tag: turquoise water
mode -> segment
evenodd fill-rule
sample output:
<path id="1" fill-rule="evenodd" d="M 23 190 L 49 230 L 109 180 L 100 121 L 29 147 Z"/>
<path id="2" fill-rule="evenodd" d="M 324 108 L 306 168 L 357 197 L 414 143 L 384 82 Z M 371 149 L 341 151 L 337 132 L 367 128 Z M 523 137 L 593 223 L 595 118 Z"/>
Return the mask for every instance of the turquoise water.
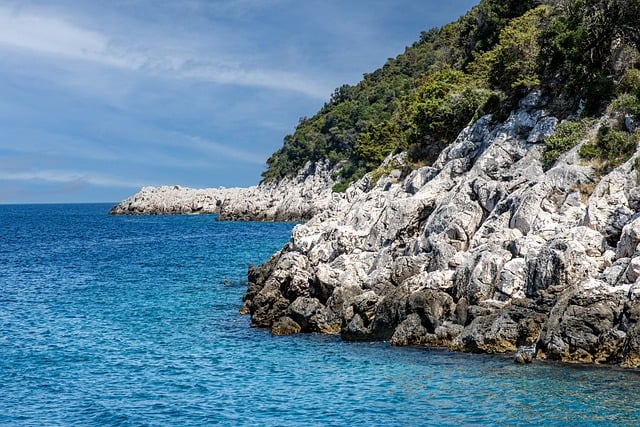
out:
<path id="1" fill-rule="evenodd" d="M 38 205 L 34 206 L 0 206 L 0 425 L 103 425 L 107 426 L 272 425 L 635 425 L 640 419 L 640 376 L 634 372 L 557 366 L 552 364 L 516 365 L 509 359 L 411 348 L 393 348 L 384 343 L 346 343 L 333 336 L 309 335 L 276 338 L 263 330 L 250 329 L 248 317 L 238 315 L 248 263 L 261 263 L 288 240 L 292 224 L 220 223 L 211 216 L 107 217 L 108 205 Z"/>

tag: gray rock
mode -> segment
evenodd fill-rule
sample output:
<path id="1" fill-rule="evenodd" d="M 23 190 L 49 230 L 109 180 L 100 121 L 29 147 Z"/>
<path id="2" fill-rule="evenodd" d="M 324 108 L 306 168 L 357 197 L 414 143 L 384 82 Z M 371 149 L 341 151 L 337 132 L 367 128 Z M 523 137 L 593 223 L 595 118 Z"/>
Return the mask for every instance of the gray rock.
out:
<path id="1" fill-rule="evenodd" d="M 302 296 L 295 299 L 288 307 L 288 316 L 300 326 L 301 331 L 306 332 L 315 332 L 319 330 L 317 315 L 324 307 L 317 298 L 302 297 Z"/>
<path id="2" fill-rule="evenodd" d="M 544 111 L 545 101 L 539 93 L 531 93 L 503 124 L 484 116 L 466 129 L 442 152 L 432 165 L 412 172 L 403 179 L 399 172 L 380 178 L 374 186 L 369 176 L 352 185 L 343 196 L 332 198 L 327 208 L 294 230 L 286 248 L 262 266 L 252 270 L 242 311 L 251 313 L 253 325 L 268 327 L 288 317 L 304 330 L 338 333 L 346 340 L 388 339 L 394 345 L 437 345 L 453 350 L 492 353 L 515 352 L 523 363 L 535 358 L 587 363 L 617 363 L 640 368 L 640 230 L 637 215 L 640 199 L 633 159 L 601 177 L 581 161 L 577 147 L 562 155 L 551 169 L 544 170 L 541 163 L 542 141 L 554 130 L 557 120 Z"/>
<path id="3" fill-rule="evenodd" d="M 420 316 L 416 313 L 412 313 L 403 321 L 396 328 L 390 340 L 390 344 L 398 346 L 415 345 L 423 344 L 426 342 L 427 330 L 422 324 Z"/>
<path id="4" fill-rule="evenodd" d="M 309 163 L 294 177 L 287 177 L 278 181 L 245 188 L 223 188 L 193 189 L 179 186 L 143 187 L 141 191 L 114 206 L 109 213 L 113 215 L 189 214 L 219 214 L 219 219 L 224 220 L 249 221 L 305 221 L 328 208 L 333 201 L 343 196 L 332 192 L 333 181 L 331 177 L 334 170 L 329 167 L 327 162 Z"/>
<path id="5" fill-rule="evenodd" d="M 535 346 L 519 346 L 514 356 L 514 362 L 521 364 L 528 364 L 532 363 L 535 357 Z"/>

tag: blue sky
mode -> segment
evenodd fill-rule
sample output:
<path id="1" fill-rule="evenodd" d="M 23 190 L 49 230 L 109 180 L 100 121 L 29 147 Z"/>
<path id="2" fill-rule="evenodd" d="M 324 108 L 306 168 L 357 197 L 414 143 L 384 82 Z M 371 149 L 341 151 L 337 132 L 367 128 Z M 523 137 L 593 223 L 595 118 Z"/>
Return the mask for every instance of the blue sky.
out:
<path id="1" fill-rule="evenodd" d="M 473 0 L 450 1 L 416 0 L 73 0 L 0 0 L 0 203 L 25 203 L 118 201 L 136 192 L 143 185 L 180 185 L 193 187 L 246 186 L 258 183 L 268 156 L 281 146 L 283 137 L 292 132 L 300 117 L 313 115 L 339 85 L 357 83 L 364 73 L 371 72 L 419 38 L 421 31 L 453 21 L 478 2 Z"/>

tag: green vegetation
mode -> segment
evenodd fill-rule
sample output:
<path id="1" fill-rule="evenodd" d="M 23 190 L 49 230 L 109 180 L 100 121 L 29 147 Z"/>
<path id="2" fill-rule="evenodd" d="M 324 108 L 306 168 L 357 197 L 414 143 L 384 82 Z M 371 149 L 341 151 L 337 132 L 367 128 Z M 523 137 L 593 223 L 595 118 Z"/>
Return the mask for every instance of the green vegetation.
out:
<path id="1" fill-rule="evenodd" d="M 619 116 L 627 114 L 640 120 L 640 0 L 483 0 L 456 22 L 422 33 L 419 40 L 395 58 L 391 58 L 379 69 L 367 75 L 355 86 L 345 85 L 335 90 L 330 99 L 314 117 L 301 119 L 294 133 L 285 137 L 283 146 L 269 158 L 263 180 L 270 181 L 296 173 L 306 162 L 327 159 L 340 166 L 334 191 L 344 191 L 350 182 L 377 168 L 389 154 L 408 150 L 409 160 L 417 164 L 430 164 L 464 127 L 485 113 L 501 120 L 529 90 L 539 88 L 551 99 L 553 114 L 562 119 L 574 114 L 582 101 L 585 106 L 583 115 L 588 118 L 610 110 Z M 543 160 L 548 167 L 563 153 L 585 137 L 587 122 L 572 119 L 559 126 L 558 133 L 547 140 Z M 628 145 L 617 128 L 606 132 L 592 145 L 586 144 L 581 154 L 590 158 L 607 157 L 607 163 L 614 166 Z"/>
<path id="2" fill-rule="evenodd" d="M 507 91 L 514 90 L 528 90 L 541 84 L 540 71 L 538 61 L 541 50 L 540 33 L 542 28 L 548 25 L 550 18 L 550 8 L 546 6 L 540 6 L 527 12 L 523 16 L 513 19 L 500 33 L 498 43 L 493 49 L 480 53 L 470 66 L 470 70 L 494 87 Z"/>
<path id="3" fill-rule="evenodd" d="M 557 5 L 554 19 L 544 35 L 546 42 L 545 57 L 547 69 L 556 76 L 550 84 L 560 86 L 567 96 L 586 101 L 586 114 L 596 114 L 602 111 L 615 92 L 616 86 L 627 69 L 638 63 L 638 48 L 640 44 L 640 35 L 638 31 L 640 15 L 640 2 L 636 0 L 554 0 Z"/>
<path id="4" fill-rule="evenodd" d="M 584 144 L 579 151 L 579 155 L 589 160 L 596 160 L 597 168 L 602 174 L 618 166 L 628 160 L 634 154 L 640 135 L 639 133 L 630 134 L 625 131 L 611 128 L 609 125 L 601 125 L 594 140 Z"/>
<path id="5" fill-rule="evenodd" d="M 370 130 L 362 133 L 358 136 L 355 149 L 356 154 L 364 163 L 368 169 L 375 168 L 390 154 L 400 145 L 398 141 L 400 130 L 396 124 L 390 121 L 385 121 L 379 124 L 371 126 Z"/>
<path id="6" fill-rule="evenodd" d="M 561 123 L 557 126 L 553 135 L 549 136 L 546 140 L 542 158 L 543 164 L 547 168 L 551 166 L 556 162 L 560 155 L 566 152 L 578 144 L 582 140 L 586 138 L 588 129 L 593 123 L 590 121 L 584 119 L 576 121 L 570 120 Z"/>
<path id="7" fill-rule="evenodd" d="M 441 149 L 453 140 L 487 102 L 491 94 L 489 90 L 477 86 L 474 78 L 463 72 L 454 70 L 449 67 L 428 76 L 425 82 L 417 90 L 407 107 L 406 115 L 409 128 L 405 138 L 411 159 L 415 161 L 425 160 L 434 161 Z"/>

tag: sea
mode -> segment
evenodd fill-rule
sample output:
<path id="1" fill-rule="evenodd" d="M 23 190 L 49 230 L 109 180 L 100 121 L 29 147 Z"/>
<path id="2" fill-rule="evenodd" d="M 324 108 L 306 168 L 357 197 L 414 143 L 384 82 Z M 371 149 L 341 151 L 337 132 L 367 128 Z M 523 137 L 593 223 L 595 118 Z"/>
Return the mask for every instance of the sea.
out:
<path id="1" fill-rule="evenodd" d="M 387 342 L 342 342 L 338 336 L 311 334 L 273 337 L 267 330 L 251 328 L 248 316 L 239 315 L 248 264 L 262 263 L 287 242 L 295 223 L 218 222 L 214 216 L 107 216 L 110 204 L 69 204 L 61 205 L 0 205 L 0 426 L 290 426 L 551 425 L 637 425 L 640 421 L 640 375 L 634 371 L 543 363 L 519 366 L 507 357 L 453 353 L 441 350 L 391 347 Z"/>

